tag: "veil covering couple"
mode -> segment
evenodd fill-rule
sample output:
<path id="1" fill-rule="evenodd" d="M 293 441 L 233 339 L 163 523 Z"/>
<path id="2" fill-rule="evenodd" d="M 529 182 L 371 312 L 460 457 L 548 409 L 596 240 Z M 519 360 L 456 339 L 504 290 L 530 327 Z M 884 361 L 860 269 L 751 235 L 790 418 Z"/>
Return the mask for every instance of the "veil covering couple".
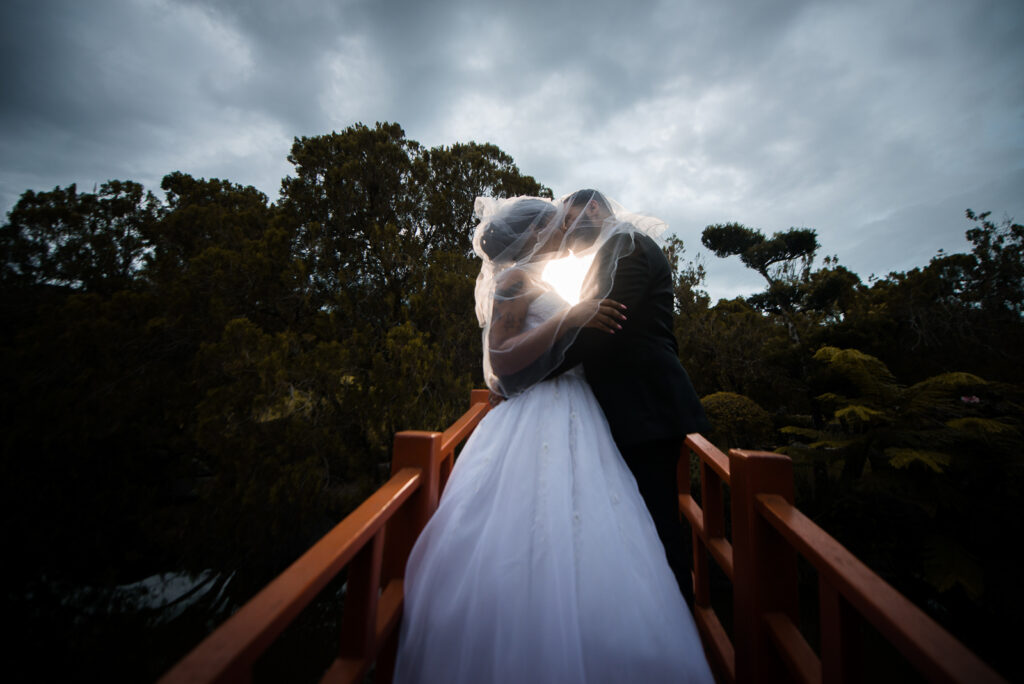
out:
<path id="1" fill-rule="evenodd" d="M 485 379 L 492 392 L 506 398 L 488 413 L 468 440 L 453 469 L 437 509 L 413 547 L 406 569 L 404 609 L 394 681 L 398 682 L 713 682 L 684 592 L 692 592 L 679 521 L 676 463 L 686 433 L 707 429 L 703 411 L 678 357 L 672 326 L 673 297 L 671 268 L 654 239 L 666 228 L 660 220 L 628 213 L 595 190 L 581 190 L 559 201 L 528 197 L 477 199 L 474 249 L 483 262 L 476 286 L 476 312 L 483 331 Z M 561 297 L 542 277 L 548 263 L 570 254 L 594 257 L 574 306 Z"/>

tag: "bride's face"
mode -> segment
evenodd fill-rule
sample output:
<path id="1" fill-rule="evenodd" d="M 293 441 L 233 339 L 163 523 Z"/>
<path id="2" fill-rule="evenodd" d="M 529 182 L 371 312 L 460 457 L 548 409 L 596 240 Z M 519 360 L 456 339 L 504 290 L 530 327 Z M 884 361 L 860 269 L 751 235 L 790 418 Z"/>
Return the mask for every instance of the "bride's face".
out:
<path id="1" fill-rule="evenodd" d="M 536 252 L 537 255 L 542 255 L 546 258 L 553 258 L 564 254 L 568 249 L 565 238 L 565 232 L 562 226 L 561 220 L 557 217 L 544 226 L 537 229 L 537 240 L 540 243 Z"/>

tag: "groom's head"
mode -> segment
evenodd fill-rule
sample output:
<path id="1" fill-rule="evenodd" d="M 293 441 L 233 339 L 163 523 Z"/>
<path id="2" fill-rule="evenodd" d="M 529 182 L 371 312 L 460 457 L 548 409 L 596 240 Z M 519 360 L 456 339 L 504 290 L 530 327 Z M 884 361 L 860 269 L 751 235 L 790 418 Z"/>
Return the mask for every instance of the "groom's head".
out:
<path id="1" fill-rule="evenodd" d="M 563 226 L 570 246 L 576 248 L 589 246 L 598 237 L 605 220 L 614 214 L 607 199 L 598 191 L 591 189 L 582 189 L 571 194 L 564 201 L 564 211 Z"/>

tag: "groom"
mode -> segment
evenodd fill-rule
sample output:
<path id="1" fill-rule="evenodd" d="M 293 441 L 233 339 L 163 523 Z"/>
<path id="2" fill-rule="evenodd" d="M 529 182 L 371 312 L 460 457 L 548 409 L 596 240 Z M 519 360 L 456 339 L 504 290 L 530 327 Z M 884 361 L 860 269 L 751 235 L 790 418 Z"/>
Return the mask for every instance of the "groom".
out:
<path id="1" fill-rule="evenodd" d="M 671 268 L 662 250 L 651 238 L 640 232 L 632 232 L 633 249 L 624 248 L 616 242 L 630 239 L 629 235 L 613 236 L 599 250 L 591 273 L 614 273 L 611 283 L 599 283 L 597 288 L 609 298 L 626 305 L 624 327 L 613 336 L 591 328 L 582 329 L 556 374 L 582 362 L 588 381 L 605 414 L 619 450 L 636 479 L 641 494 L 654 521 L 669 562 L 686 601 L 692 606 L 693 592 L 686 549 L 690 546 L 680 526 L 676 466 L 686 434 L 710 429 L 705 414 L 689 378 L 679 360 L 677 344 L 673 331 L 673 288 Z M 590 189 L 576 191 L 565 200 L 565 226 L 568 245 L 576 251 L 594 242 L 606 220 L 615 220 L 610 204 L 602 194 Z M 608 258 L 619 258 L 615 269 L 599 267 Z"/>

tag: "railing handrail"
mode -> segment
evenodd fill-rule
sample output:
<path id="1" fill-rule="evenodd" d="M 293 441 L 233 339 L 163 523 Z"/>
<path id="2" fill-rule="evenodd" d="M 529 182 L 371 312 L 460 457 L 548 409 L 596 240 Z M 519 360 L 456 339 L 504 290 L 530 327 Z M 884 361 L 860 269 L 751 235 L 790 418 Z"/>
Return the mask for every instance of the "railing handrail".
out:
<path id="1" fill-rule="evenodd" d="M 477 401 L 481 395 L 473 395 L 471 399 L 472 407 L 442 433 L 440 449 L 442 454 L 450 452 L 458 444 L 468 437 L 482 418 L 489 411 L 490 405 L 485 401 Z"/>
<path id="2" fill-rule="evenodd" d="M 239 669 L 249 668 L 255 660 L 328 583 L 378 531 L 391 516 L 420 486 L 421 473 L 413 468 L 405 468 L 395 475 L 248 602 L 158 681 L 163 682 L 219 681 L 237 676 Z"/>
<path id="3" fill-rule="evenodd" d="M 930 681 L 969 682 L 978 684 L 1003 681 L 1000 677 L 941 626 L 871 570 L 855 556 L 791 504 L 778 495 L 762 494 L 756 497 L 757 511 L 874 627 L 895 645 Z"/>
<path id="4" fill-rule="evenodd" d="M 403 431 L 396 434 L 392 477 L 159 679 L 159 683 L 250 681 L 253 663 L 317 595 L 346 565 L 350 565 L 347 597 L 342 626 L 343 640 L 357 642 L 354 649 L 343 643 L 342 651 L 324 677 L 332 681 L 359 681 L 379 652 L 395 645 L 403 595 L 404 562 L 419 530 L 433 511 L 447 475 L 453 464 L 454 448 L 470 434 L 489 409 L 487 390 L 472 390 L 470 408 L 444 432 Z M 393 531 L 385 550 L 385 531 L 393 519 L 405 524 Z M 389 662 L 378 668 L 389 679 Z M 416 500 L 416 510 L 403 515 Z"/>
<path id="5" fill-rule="evenodd" d="M 687 437 L 678 468 L 680 509 L 691 524 L 694 542 L 695 619 L 711 664 L 719 681 L 850 681 L 844 667 L 856 658 L 857 620 L 864 619 L 876 628 L 930 680 L 954 682 L 1003 682 L 1000 676 L 793 506 L 792 461 L 779 454 L 732 449 L 727 456 L 697 433 Z M 454 461 L 454 449 L 471 434 L 490 408 L 487 390 L 472 390 L 470 409 L 443 432 L 404 431 L 396 434 L 391 478 L 350 514 L 162 677 L 161 683 L 249 681 L 254 661 L 345 566 L 349 568 L 340 652 L 323 680 L 359 682 L 375 661 L 377 681 L 390 681 L 404 596 L 404 567 L 413 543 L 434 510 Z M 818 570 L 821 599 L 821 657 L 809 646 L 797 626 L 796 553 L 803 555 Z M 714 559 L 734 585 L 734 639 L 730 639 L 710 603 L 708 558 Z M 699 457 L 701 505 L 690 494 L 689 449 Z M 724 486 L 731 487 L 732 540 L 726 536 Z"/>
<path id="6" fill-rule="evenodd" d="M 1005 682 L 994 670 L 797 509 L 793 502 L 792 460 L 775 453 L 731 449 L 728 457 L 700 435 L 692 434 L 687 437 L 679 467 L 680 509 L 691 525 L 694 543 L 695 619 L 717 678 L 723 681 L 852 681 L 850 672 L 858 662 L 859 619 L 873 626 L 917 669 L 932 682 Z M 821 656 L 814 652 L 798 628 L 796 557 L 799 552 L 818 572 L 821 603 Z M 713 557 L 733 583 L 734 639 L 730 639 L 710 603 L 708 557 Z M 699 457 L 702 506 L 690 494 L 689 450 Z M 725 538 L 722 486 L 731 486 L 732 542 Z"/>
<path id="7" fill-rule="evenodd" d="M 730 581 L 734 581 L 733 545 L 725 536 L 724 503 L 721 494 L 721 486 L 731 484 L 728 458 L 699 433 L 687 435 L 677 467 L 680 509 L 691 525 L 693 544 L 693 571 L 694 593 L 693 617 L 700 633 L 709 662 L 717 680 L 733 683 L 736 679 L 736 656 L 733 642 L 711 605 L 709 555 L 714 559 Z M 691 486 L 690 461 L 688 450 L 697 455 L 702 497 L 702 504 L 698 504 L 690 492 Z"/>

